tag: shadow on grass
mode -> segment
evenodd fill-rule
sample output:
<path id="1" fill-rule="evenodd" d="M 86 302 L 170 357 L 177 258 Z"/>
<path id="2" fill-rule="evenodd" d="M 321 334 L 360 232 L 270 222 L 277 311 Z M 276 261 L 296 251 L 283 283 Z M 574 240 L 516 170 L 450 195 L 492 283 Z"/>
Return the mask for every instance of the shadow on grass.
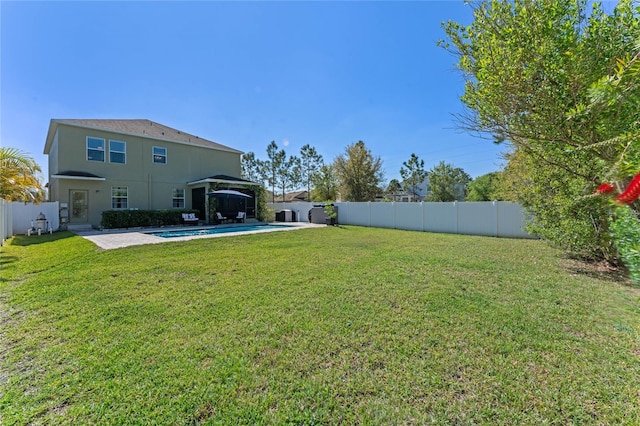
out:
<path id="1" fill-rule="evenodd" d="M 635 286 L 629 278 L 628 273 L 625 268 L 613 266 L 606 262 L 589 262 L 573 259 L 566 259 L 566 264 L 565 266 L 568 272 L 572 274 L 585 276 L 602 281 L 619 283 L 634 288 L 639 288 Z"/>
<path id="2" fill-rule="evenodd" d="M 19 258 L 16 256 L 9 256 L 2 254 L 4 255 L 0 255 L 0 269 L 1 269 L 14 262 Z"/>
<path id="3" fill-rule="evenodd" d="M 53 234 L 33 235 L 31 236 L 21 235 L 17 235 L 12 238 L 10 244 L 16 246 L 28 246 L 36 244 L 41 244 L 73 237 L 75 234 L 68 231 L 62 231 L 58 232 L 54 232 Z"/>

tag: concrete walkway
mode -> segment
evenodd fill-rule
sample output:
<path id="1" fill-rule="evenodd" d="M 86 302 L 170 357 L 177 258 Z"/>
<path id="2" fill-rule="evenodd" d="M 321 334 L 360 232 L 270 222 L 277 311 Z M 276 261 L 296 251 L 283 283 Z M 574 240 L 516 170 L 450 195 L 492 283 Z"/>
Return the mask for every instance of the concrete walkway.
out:
<path id="1" fill-rule="evenodd" d="M 225 237 L 270 232 L 295 230 L 316 227 L 324 227 L 327 225 L 321 225 L 298 222 L 293 223 L 276 223 L 279 225 L 286 225 L 286 228 L 277 228 L 253 229 L 242 232 L 241 228 L 258 225 L 256 223 L 246 224 L 187 227 L 182 226 L 157 228 L 118 229 L 110 230 L 80 229 L 71 231 L 92 242 L 102 249 L 113 249 L 137 245 L 165 243 L 180 241 L 186 241 L 195 239 Z M 210 229 L 212 228 L 216 229 L 225 228 L 231 228 L 238 229 L 238 231 L 216 234 L 198 235 L 168 238 L 164 238 L 148 234 L 154 232 Z"/>

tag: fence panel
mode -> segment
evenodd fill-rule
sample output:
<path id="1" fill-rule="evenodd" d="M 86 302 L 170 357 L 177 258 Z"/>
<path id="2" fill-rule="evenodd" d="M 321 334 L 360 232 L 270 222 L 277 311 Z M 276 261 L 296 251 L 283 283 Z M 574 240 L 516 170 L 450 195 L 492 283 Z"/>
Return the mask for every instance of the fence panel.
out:
<path id="1" fill-rule="evenodd" d="M 395 203 L 395 228 L 399 229 L 417 231 L 424 231 L 424 222 L 422 212 L 424 207 L 423 207 L 422 203 L 401 203 Z"/>
<path id="2" fill-rule="evenodd" d="M 497 202 L 497 216 L 498 236 L 502 237 L 521 238 L 532 238 L 524 229 L 525 226 L 529 218 L 523 208 L 519 204 L 510 202 Z"/>
<path id="3" fill-rule="evenodd" d="M 498 236 L 498 231 L 497 220 L 498 220 L 496 203 L 492 202 L 457 202 L 458 224 L 458 233 L 466 235 L 475 235 Z"/>
<path id="4" fill-rule="evenodd" d="M 457 218 L 457 210 L 456 203 L 432 202 L 423 203 L 424 230 L 429 232 L 452 233 L 458 233 Z"/>
<path id="5" fill-rule="evenodd" d="M 343 224 L 348 224 L 362 226 L 370 226 L 371 210 L 370 208 L 371 204 L 370 202 L 349 202 L 345 203 L 336 203 L 338 207 L 338 223 Z M 343 209 L 346 210 L 346 215 L 342 215 Z"/>
<path id="6" fill-rule="evenodd" d="M 387 228 L 395 228 L 395 208 L 394 203 L 371 203 L 370 206 L 370 226 L 374 227 Z"/>

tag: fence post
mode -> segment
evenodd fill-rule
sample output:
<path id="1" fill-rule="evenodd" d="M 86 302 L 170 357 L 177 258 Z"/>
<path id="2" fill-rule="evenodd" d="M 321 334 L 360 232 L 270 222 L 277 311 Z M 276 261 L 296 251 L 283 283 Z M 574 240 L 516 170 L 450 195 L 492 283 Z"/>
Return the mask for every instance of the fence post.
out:
<path id="1" fill-rule="evenodd" d="M 496 225 L 495 235 L 496 237 L 500 237 L 499 226 L 500 222 L 499 221 L 499 206 L 497 201 L 493 201 L 492 203 L 495 209 L 495 213 Z"/>
<path id="2" fill-rule="evenodd" d="M 396 206 L 395 201 L 392 201 L 393 217 L 393 229 L 397 229 L 397 222 L 396 215 L 397 217 Z"/>
<path id="3" fill-rule="evenodd" d="M 459 202 L 455 201 L 453 202 L 456 216 L 456 224 L 455 233 L 458 234 L 459 234 L 459 212 L 458 203 Z"/>

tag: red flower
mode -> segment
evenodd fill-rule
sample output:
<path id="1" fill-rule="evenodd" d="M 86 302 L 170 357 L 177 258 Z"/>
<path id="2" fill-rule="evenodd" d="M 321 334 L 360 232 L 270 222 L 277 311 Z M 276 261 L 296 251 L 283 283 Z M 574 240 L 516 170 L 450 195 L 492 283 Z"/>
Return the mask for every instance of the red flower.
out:
<path id="1" fill-rule="evenodd" d="M 624 192 L 617 196 L 615 199 L 619 204 L 630 204 L 636 200 L 640 197 L 640 173 L 638 173 L 632 180 Z"/>
<path id="2" fill-rule="evenodd" d="M 596 191 L 596 193 L 609 193 L 613 191 L 615 189 L 614 186 L 608 183 L 604 183 L 598 187 Z"/>

